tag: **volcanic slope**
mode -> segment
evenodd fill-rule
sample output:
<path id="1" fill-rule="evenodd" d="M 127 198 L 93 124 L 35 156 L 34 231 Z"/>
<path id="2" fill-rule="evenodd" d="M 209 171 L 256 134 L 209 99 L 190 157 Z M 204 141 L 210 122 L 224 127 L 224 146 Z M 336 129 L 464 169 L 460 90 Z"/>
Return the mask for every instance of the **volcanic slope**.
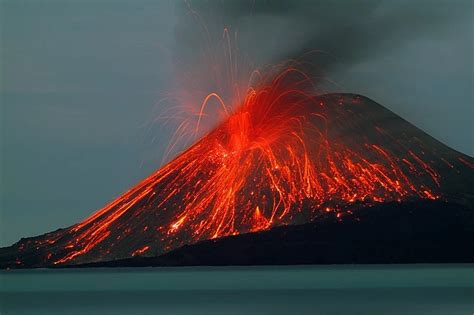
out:
<path id="1" fill-rule="evenodd" d="M 402 203 L 423 200 L 435 200 L 461 204 L 472 209 L 474 193 L 474 160 L 444 145 L 377 103 L 363 96 L 350 94 L 330 94 L 315 96 L 297 92 L 290 87 L 282 91 L 264 90 L 249 94 L 242 105 L 224 121 L 176 158 L 85 220 L 70 227 L 35 237 L 25 238 L 9 247 L 0 249 L 0 266 L 10 268 L 60 266 L 126 259 L 135 256 L 152 257 L 159 256 L 188 244 L 193 244 L 204 240 L 268 230 L 278 226 L 303 224 L 317 220 L 323 214 L 331 213 L 341 219 L 361 209 L 388 203 Z"/>

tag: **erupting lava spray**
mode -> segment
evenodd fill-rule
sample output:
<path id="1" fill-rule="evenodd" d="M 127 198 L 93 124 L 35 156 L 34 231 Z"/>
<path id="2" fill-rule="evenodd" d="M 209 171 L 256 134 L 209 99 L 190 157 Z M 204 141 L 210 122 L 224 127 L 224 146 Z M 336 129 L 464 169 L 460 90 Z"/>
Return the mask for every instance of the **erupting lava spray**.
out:
<path id="1" fill-rule="evenodd" d="M 113 250 L 116 243 L 131 242 L 127 238 L 138 230 L 149 240 L 146 245 L 130 249 L 129 255 L 145 254 L 156 255 L 184 245 L 202 240 L 268 229 L 274 226 L 307 222 L 316 218 L 321 211 L 336 211 L 339 215 L 351 209 L 351 205 L 401 200 L 412 197 L 437 199 L 436 188 L 439 184 L 438 174 L 413 151 L 405 149 L 402 144 L 391 146 L 400 152 L 385 148 L 383 144 L 390 136 L 379 126 L 358 126 L 374 129 L 376 137 L 369 139 L 345 134 L 345 129 L 353 126 L 354 117 L 368 114 L 355 96 L 349 103 L 311 94 L 312 81 L 300 70 L 290 65 L 277 75 L 262 80 L 257 88 L 249 88 L 242 104 L 219 125 L 179 156 L 113 202 L 70 230 L 74 236 L 65 247 L 73 250 L 55 260 L 56 264 L 64 263 L 93 250 L 101 252 L 105 256 Z M 419 183 L 411 179 L 421 174 L 430 176 L 431 184 Z M 106 247 L 101 245 L 107 238 L 113 238 Z"/>
<path id="2" fill-rule="evenodd" d="M 339 218 L 362 206 L 369 206 L 375 203 L 406 200 L 412 198 L 439 199 L 440 176 L 434 167 L 435 154 L 419 140 L 397 131 L 390 125 L 393 114 L 370 100 L 354 95 L 316 95 L 314 84 L 296 61 L 273 67 L 267 72 L 252 71 L 247 86 L 237 85 L 241 76 L 226 29 L 227 49 L 225 66 L 232 97 L 230 103 L 218 92 L 209 93 L 194 111 L 197 118 L 193 123 L 186 119 L 178 126 L 172 148 L 185 136 L 203 135 L 194 144 L 140 183 L 82 222 L 66 229 L 53 232 L 35 240 L 19 241 L 19 253 L 32 249 L 43 254 L 42 261 L 46 264 L 68 264 L 125 258 L 138 255 L 155 256 L 197 241 L 269 229 L 276 226 L 305 223 L 318 218 L 321 213 L 332 212 Z M 220 123 L 203 133 L 202 129 L 211 101 L 217 103 L 222 119 Z M 216 80 L 225 77 L 214 74 Z"/>

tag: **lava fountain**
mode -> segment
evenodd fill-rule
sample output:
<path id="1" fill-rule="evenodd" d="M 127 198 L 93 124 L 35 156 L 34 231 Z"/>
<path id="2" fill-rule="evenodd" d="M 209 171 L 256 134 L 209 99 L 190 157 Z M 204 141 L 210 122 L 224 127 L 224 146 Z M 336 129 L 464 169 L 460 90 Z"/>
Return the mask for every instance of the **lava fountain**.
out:
<path id="1" fill-rule="evenodd" d="M 275 76 L 263 77 L 257 87 L 249 88 L 240 106 L 228 114 L 227 118 L 180 155 L 121 196 L 80 223 L 69 228 L 49 233 L 37 238 L 24 239 L 19 242 L 17 263 L 21 265 L 23 256 L 33 252 L 40 256 L 43 264 L 58 265 L 118 259 L 139 255 L 156 256 L 185 245 L 208 239 L 264 230 L 283 225 L 304 223 L 315 219 L 323 212 L 334 212 L 341 218 L 362 205 L 369 206 L 375 203 L 406 200 L 412 198 L 439 198 L 440 176 L 433 165 L 436 155 L 424 146 L 422 142 L 389 126 L 392 113 L 373 102 L 360 96 L 337 94 L 320 96 L 312 94 L 312 81 L 298 68 L 289 66 Z M 200 112 L 207 106 L 204 101 Z M 199 119 L 195 127 L 199 128 Z"/>

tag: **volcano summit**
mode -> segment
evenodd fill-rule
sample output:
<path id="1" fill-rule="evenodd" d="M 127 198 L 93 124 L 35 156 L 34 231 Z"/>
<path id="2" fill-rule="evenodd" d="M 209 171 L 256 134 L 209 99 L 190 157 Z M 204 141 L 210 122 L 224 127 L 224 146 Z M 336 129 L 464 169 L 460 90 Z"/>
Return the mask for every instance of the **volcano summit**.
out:
<path id="1" fill-rule="evenodd" d="M 85 220 L 70 227 L 35 237 L 22 239 L 10 247 L 0 249 L 0 265 L 5 268 L 64 266 L 127 259 L 134 257 L 155 257 L 166 254 L 183 246 L 207 240 L 278 229 L 314 222 L 329 214 L 341 222 L 364 209 L 365 214 L 385 204 L 410 204 L 432 200 L 448 204 L 461 204 L 472 214 L 474 190 L 474 160 L 445 146 L 375 102 L 362 96 L 350 94 L 311 95 L 300 87 L 306 82 L 304 76 L 296 72 L 274 78 L 267 84 L 249 91 L 242 105 L 225 120 L 176 158 Z M 312 237 L 317 238 L 319 233 L 312 233 Z"/>

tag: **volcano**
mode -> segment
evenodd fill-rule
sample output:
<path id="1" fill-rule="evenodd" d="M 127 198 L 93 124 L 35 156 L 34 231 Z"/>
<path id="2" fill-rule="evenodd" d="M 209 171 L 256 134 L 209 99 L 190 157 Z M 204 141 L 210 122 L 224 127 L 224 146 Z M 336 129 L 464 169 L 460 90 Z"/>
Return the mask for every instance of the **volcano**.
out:
<path id="1" fill-rule="evenodd" d="M 251 234 L 316 222 L 329 215 L 342 222 L 362 211 L 370 214 L 370 209 L 386 204 L 402 206 L 409 203 L 430 201 L 449 204 L 460 204 L 472 213 L 474 194 L 474 160 L 444 145 L 377 103 L 363 96 L 351 94 L 335 94 L 313 95 L 300 87 L 304 80 L 279 76 L 270 83 L 249 91 L 242 104 L 222 122 L 173 160 L 107 205 L 78 224 L 39 236 L 23 239 L 9 247 L 0 250 L 0 264 L 4 268 L 71 266 L 139 257 L 157 257 L 191 244 L 245 234 Z M 318 233 L 312 233 L 311 238 L 318 238 Z M 383 226 L 384 221 L 380 220 L 376 226 Z"/>

